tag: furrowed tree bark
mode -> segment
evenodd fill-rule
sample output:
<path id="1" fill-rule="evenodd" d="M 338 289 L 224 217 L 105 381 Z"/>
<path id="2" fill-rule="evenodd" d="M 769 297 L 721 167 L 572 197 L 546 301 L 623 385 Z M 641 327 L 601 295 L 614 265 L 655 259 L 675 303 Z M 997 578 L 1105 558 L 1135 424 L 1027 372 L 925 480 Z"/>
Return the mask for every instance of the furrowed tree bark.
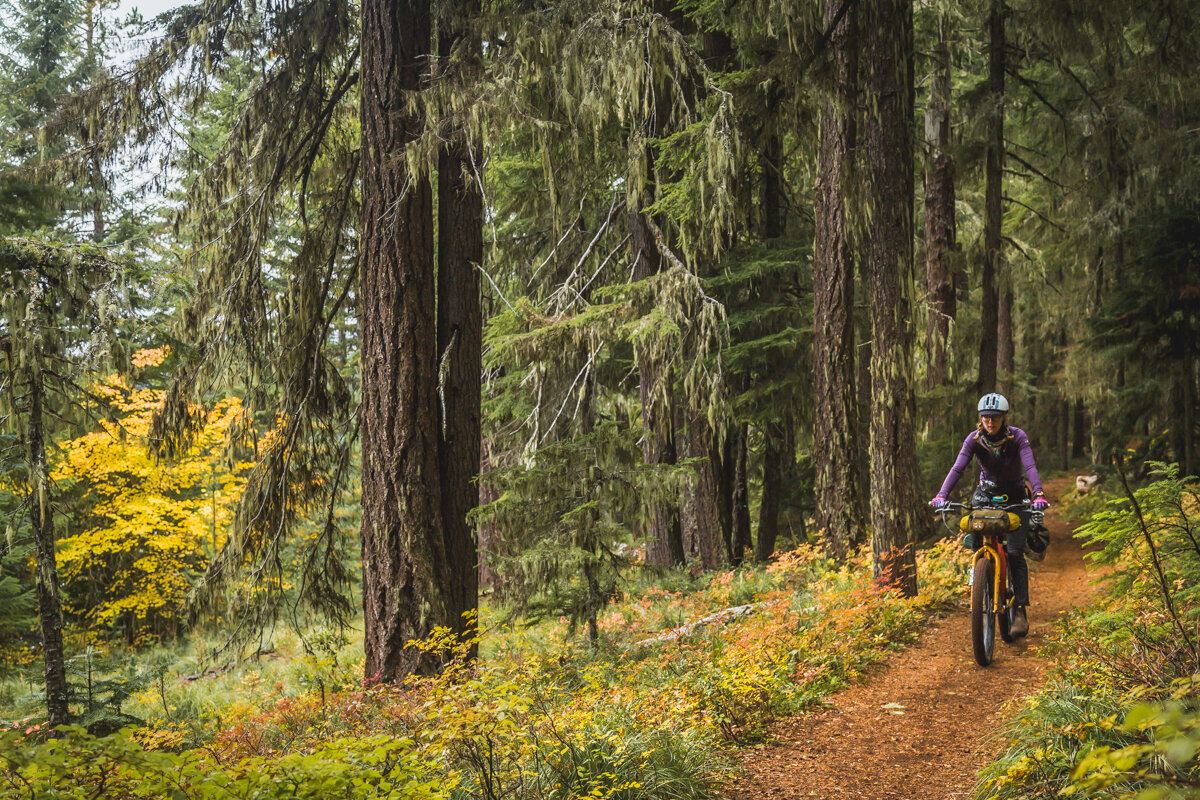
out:
<path id="1" fill-rule="evenodd" d="M 36 553 L 36 592 L 43 650 L 45 697 L 49 725 L 53 728 L 70 722 L 63 636 L 61 603 L 59 595 L 53 515 L 50 506 L 43 423 L 44 410 L 44 391 L 41 367 L 37 363 L 26 368 L 29 410 L 28 427 L 25 438 L 26 462 L 29 468 L 30 502 L 30 518 Z"/>
<path id="2" fill-rule="evenodd" d="M 1003 112 L 1005 56 L 1004 7 L 1001 0 L 993 0 L 989 15 L 989 58 L 988 91 L 990 102 L 988 113 L 988 137 L 985 159 L 985 186 L 984 255 L 981 283 L 981 328 L 980 333 L 979 394 L 995 391 L 997 384 L 999 301 L 996 285 L 1001 269 L 1002 257 L 1002 205 L 1004 149 Z"/>
<path id="3" fill-rule="evenodd" d="M 943 17 L 939 21 L 939 35 L 931 57 L 930 95 L 925 114 L 925 132 L 927 155 L 924 179 L 924 221 L 926 268 L 926 286 L 929 297 L 929 313 L 926 334 L 926 346 L 928 355 L 927 388 L 934 391 L 949 383 L 948 348 L 951 320 L 955 319 L 957 307 L 954 276 L 950 259 L 956 248 L 954 165 L 949 151 L 951 127 L 951 93 L 950 56 L 947 38 L 948 21 Z M 935 434 L 944 415 L 942 409 L 933 407 L 925 426 L 931 434 Z"/>
<path id="4" fill-rule="evenodd" d="M 478 506 L 481 435 L 482 317 L 479 268 L 483 258 L 483 202 L 476 174 L 474 149 L 462 131 L 457 131 L 439 155 L 437 234 L 437 348 L 439 356 L 440 432 L 438 455 L 444 545 L 447 563 L 447 611 L 452 629 L 462 635 L 474 631 L 473 614 L 477 611 L 479 592 L 479 560 L 475 531 L 466 516 Z M 456 16 L 443 22 L 445 32 L 439 34 L 439 54 L 444 60 L 458 47 L 463 58 L 474 61 L 481 57 L 479 42 L 465 40 L 463 32 L 470 15 L 478 12 L 477 1 L 459 2 Z"/>
<path id="5" fill-rule="evenodd" d="M 684 532 L 684 539 L 694 541 L 703 569 L 712 570 L 726 566 L 728 562 L 727 552 L 721 529 L 717 504 L 718 481 L 711 451 L 712 435 L 711 426 L 701 411 L 693 411 L 688 419 L 684 457 L 702 459 L 694 465 L 694 473 L 687 482 L 683 491 L 683 505 L 681 519 L 687 528 Z"/>
<path id="6" fill-rule="evenodd" d="M 833 30 L 829 48 L 835 63 L 835 87 L 822 106 L 816 196 L 813 277 L 814 317 L 813 327 L 815 512 L 816 524 L 832 554 L 841 560 L 864 524 L 864 498 L 859 490 L 857 421 L 855 383 L 854 302 L 854 263 L 847 229 L 846 204 L 855 139 L 856 63 L 854 12 L 846 14 Z M 826 24 L 832 23 L 841 4 L 835 0 L 825 7 Z"/>
<path id="7" fill-rule="evenodd" d="M 421 87 L 427 77 L 432 42 L 429 0 L 363 0 L 362 9 L 361 125 L 362 129 L 362 229 L 360 249 L 362 352 L 362 523 L 365 674 L 367 680 L 395 681 L 411 673 L 433 673 L 440 667 L 435 657 L 404 645 L 450 622 L 439 465 L 438 380 L 432 193 L 428 177 L 410 172 L 404 148 L 422 130 L 422 119 L 406 105 L 407 96 Z"/>
<path id="8" fill-rule="evenodd" d="M 676 464 L 677 456 L 671 396 L 671 372 L 668 366 L 659 364 L 647 353 L 638 356 L 640 398 L 644 431 L 642 447 L 644 463 L 650 466 L 670 466 Z M 647 563 L 660 566 L 683 565 L 685 558 L 678 507 L 669 497 L 647 497 L 645 504 L 647 543 Z M 643 280 L 659 273 L 662 268 L 662 258 L 642 210 L 654 200 L 648 187 L 639 195 L 638 202 L 628 215 L 633 281 Z M 643 154 L 644 167 L 648 172 L 653 169 L 651 154 L 647 147 Z"/>
<path id="9" fill-rule="evenodd" d="M 917 578 L 913 539 L 921 528 L 917 493 L 918 473 L 915 460 L 912 333 L 909 302 L 901 283 L 910 272 L 912 257 L 913 143 L 911 133 L 913 102 L 913 31 L 912 0 L 865 0 L 862 32 L 868 106 L 863 139 L 868 174 L 866 195 L 874 204 L 870 227 L 866 229 L 864 255 L 870 280 L 873 351 L 871 361 L 872 407 L 870 451 L 872 544 L 876 580 L 913 597 L 917 592 Z"/>
<path id="10" fill-rule="evenodd" d="M 861 261 L 858 266 L 859 304 L 855 311 L 855 323 L 859 344 L 855 349 L 856 367 L 856 411 L 857 423 L 859 495 L 864 498 L 865 517 L 869 518 L 869 500 L 871 488 L 871 465 L 869 452 L 872 393 L 871 366 L 873 344 L 871 331 L 869 274 L 865 263 Z"/>

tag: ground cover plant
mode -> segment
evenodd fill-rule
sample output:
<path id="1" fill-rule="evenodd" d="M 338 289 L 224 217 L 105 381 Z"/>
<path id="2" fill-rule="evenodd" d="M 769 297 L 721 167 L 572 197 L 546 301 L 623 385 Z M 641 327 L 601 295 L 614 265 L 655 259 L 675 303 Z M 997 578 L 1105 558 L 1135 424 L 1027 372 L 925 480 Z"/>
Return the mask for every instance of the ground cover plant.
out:
<path id="1" fill-rule="evenodd" d="M 1043 690 L 1031 698 L 1005 732 L 1007 746 L 1002 756 L 982 773 L 976 797 L 998 798 L 1092 797 L 1149 800 L 1196 797 L 1200 790 L 1200 670 L 1196 635 L 1200 612 L 1200 506 L 1195 479 L 1184 479 L 1175 465 L 1154 464 L 1151 483 L 1125 496 L 1111 486 L 1107 502 L 1092 514 L 1076 533 L 1090 548 L 1089 555 L 1105 569 L 1106 595 L 1091 609 L 1074 613 L 1061 624 L 1054 646 L 1060 658 L 1058 672 Z"/>
<path id="2" fill-rule="evenodd" d="M 30 796 L 35 782 L 46 797 L 148 797 L 170 781 L 176 797 L 287 796 L 287 786 L 325 786 L 351 797 L 685 798 L 710 796 L 729 773 L 728 747 L 763 740 L 773 718 L 813 705 L 913 636 L 931 611 L 956 600 L 966 556 L 948 539 L 921 553 L 923 595 L 910 600 L 874 584 L 865 557 L 837 567 L 811 546 L 782 554 L 766 566 L 718 572 L 681 586 L 679 577 L 653 583 L 608 605 L 599 620 L 601 643 L 595 648 L 564 636 L 569 621 L 550 621 L 532 630 L 483 619 L 489 646 L 477 663 L 463 657 L 470 647 L 444 631 L 419 645 L 451 655 L 450 667 L 438 676 L 397 684 L 362 685 L 360 667 L 335 635 L 307 656 L 280 660 L 267 680 L 257 671 L 211 678 L 225 683 L 206 708 L 187 695 L 204 689 L 205 678 L 180 684 L 177 674 L 161 699 L 153 686 L 131 701 L 148 724 L 104 739 L 74 729 L 64 741 L 44 740 L 34 720 L 20 721 L 3 734 L 2 796 Z M 731 610 L 731 618 L 687 630 L 683 626 Z M 346 784 L 348 774 L 365 769 L 362 783 Z"/>

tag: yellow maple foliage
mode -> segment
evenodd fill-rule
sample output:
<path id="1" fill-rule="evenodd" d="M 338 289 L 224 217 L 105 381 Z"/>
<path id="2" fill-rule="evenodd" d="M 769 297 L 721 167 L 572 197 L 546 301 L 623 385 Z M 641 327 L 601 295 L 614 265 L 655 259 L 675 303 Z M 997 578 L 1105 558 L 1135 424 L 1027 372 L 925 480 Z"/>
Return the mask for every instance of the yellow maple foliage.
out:
<path id="1" fill-rule="evenodd" d="M 82 618 L 93 628 L 122 627 L 129 642 L 176 635 L 181 624 L 186 595 L 192 582 L 223 543 L 251 463 L 227 460 L 230 430 L 244 424 L 245 411 L 239 397 L 226 397 L 205 413 L 203 426 L 186 452 L 171 461 L 156 459 L 149 448 L 150 419 L 163 400 L 162 390 L 132 387 L 125 378 L 113 375 L 94 388 L 94 393 L 107 399 L 116 413 L 116 421 L 103 420 L 97 430 L 62 444 L 52 478 L 62 487 L 73 487 L 84 510 L 73 527 L 83 529 L 60 541 L 59 570 L 66 589 L 65 610 Z M 166 356 L 162 352 L 141 352 L 134 358 L 149 364 Z"/>

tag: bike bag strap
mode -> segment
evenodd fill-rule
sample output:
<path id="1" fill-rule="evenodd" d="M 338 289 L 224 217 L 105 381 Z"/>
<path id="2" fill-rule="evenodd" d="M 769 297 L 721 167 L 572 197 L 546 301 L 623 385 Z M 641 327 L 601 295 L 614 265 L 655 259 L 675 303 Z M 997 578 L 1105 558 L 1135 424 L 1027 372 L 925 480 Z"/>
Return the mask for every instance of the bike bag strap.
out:
<path id="1" fill-rule="evenodd" d="M 960 523 L 960 530 L 964 532 L 988 534 L 1004 534 L 1010 531 L 1015 531 L 1020 527 L 1021 521 L 1017 514 L 996 509 L 984 509 L 974 509 L 968 516 L 964 516 Z"/>

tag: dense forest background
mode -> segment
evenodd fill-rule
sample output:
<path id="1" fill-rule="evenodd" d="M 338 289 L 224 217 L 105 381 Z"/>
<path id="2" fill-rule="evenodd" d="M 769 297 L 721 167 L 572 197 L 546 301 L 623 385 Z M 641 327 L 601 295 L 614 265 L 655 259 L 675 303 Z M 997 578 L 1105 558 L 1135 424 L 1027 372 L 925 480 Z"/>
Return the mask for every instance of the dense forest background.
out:
<path id="1" fill-rule="evenodd" d="M 630 581 L 702 575 L 816 545 L 838 568 L 866 547 L 875 584 L 918 595 L 918 551 L 938 538 L 925 507 L 973 422 L 980 393 L 1003 391 L 1045 471 L 1128 460 L 1135 479 L 1163 461 L 1195 474 L 1200 386 L 1200 210 L 1197 66 L 1200 20 L 1189 2 L 831 0 L 827 3 L 713 2 L 205 1 L 144 22 L 100 0 L 4 0 L 0 15 L 0 519 L 0 658 L 7 673 L 27 675 L 48 721 L 120 725 L 122 689 L 95 701 L 97 660 L 192 641 L 211 665 L 259 652 L 280 627 L 297 631 L 310 658 L 362 635 L 360 674 L 367 686 L 437 673 L 498 645 L 478 619 L 560 622 L 593 652 L 603 648 L 605 609 L 633 592 Z M 407 647 L 444 627 L 463 637 L 465 650 Z"/>

